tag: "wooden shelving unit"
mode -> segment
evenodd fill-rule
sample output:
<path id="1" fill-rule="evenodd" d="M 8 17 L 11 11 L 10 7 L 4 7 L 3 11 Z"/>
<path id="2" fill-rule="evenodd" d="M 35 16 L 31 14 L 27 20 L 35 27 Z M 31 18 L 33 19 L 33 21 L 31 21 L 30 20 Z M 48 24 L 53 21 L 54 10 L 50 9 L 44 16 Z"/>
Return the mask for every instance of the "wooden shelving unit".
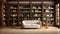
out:
<path id="1" fill-rule="evenodd" d="M 0 12 L 0 13 L 4 13 L 5 16 L 3 17 L 3 14 L 1 16 L 2 19 L 5 18 L 5 24 L 6 26 L 21 26 L 23 20 L 39 20 L 42 21 L 42 25 L 44 25 L 45 24 L 46 25 L 46 20 L 50 26 L 52 25 L 53 26 L 56 21 L 56 12 L 55 11 L 56 8 L 55 8 L 55 2 L 53 0 L 42 0 L 42 1 L 41 0 L 25 0 L 25 1 L 24 0 L 6 0 L 6 3 L 4 5 L 2 4 L 1 5 L 3 5 L 6 8 L 2 9 L 3 7 L 1 7 L 1 10 L 2 12 Z M 2 22 L 4 22 L 4 20 L 2 20 Z M 3 3 L 3 1 L 2 2 Z M 4 10 L 4 12 L 3 11 Z M 1 20 L 0 21 L 1 21 Z"/>
<path id="2" fill-rule="evenodd" d="M 47 21 L 49 26 L 50 23 L 50 25 L 54 24 L 54 4 L 52 2 L 52 6 L 49 2 L 48 4 L 50 5 L 45 5 L 48 3 L 45 3 L 43 7 L 44 11 L 43 17 L 44 16 L 43 20 L 46 22 Z M 43 1 L 43 3 L 44 3 L 44 2 Z"/>

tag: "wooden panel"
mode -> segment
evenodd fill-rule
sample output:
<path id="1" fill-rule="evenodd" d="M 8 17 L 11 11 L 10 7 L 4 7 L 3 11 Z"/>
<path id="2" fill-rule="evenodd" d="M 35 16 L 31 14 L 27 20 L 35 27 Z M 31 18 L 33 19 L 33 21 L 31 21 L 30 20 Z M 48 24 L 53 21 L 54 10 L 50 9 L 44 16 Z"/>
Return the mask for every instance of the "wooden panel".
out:
<path id="1" fill-rule="evenodd" d="M 20 23 L 19 18 L 19 0 L 18 2 L 18 14 L 17 12 L 18 19 L 17 26 L 19 26 L 19 21 Z"/>
<path id="2" fill-rule="evenodd" d="M 43 24 L 43 11 L 44 13 L 43 5 L 44 5 L 42 0 L 42 20 L 41 18 L 42 22 L 42 26 Z"/>
<path id="3" fill-rule="evenodd" d="M 30 0 L 30 19 L 32 19 L 32 2 Z"/>
<path id="4" fill-rule="evenodd" d="M 55 22 L 54 20 L 54 26 L 56 26 L 57 19 L 56 21 L 57 17 L 56 16 L 56 3 L 54 6 L 55 9 L 54 10 L 55 13 L 54 14 L 55 17 L 54 18 Z"/>
<path id="5" fill-rule="evenodd" d="M 6 12 L 6 26 L 11 26 L 10 19 L 10 8 L 8 2 L 6 4 L 7 11 Z"/>
<path id="6" fill-rule="evenodd" d="M 0 1 L 0 26 L 3 26 L 3 1 L 4 0 Z"/>
<path id="7" fill-rule="evenodd" d="M 45 1 L 56 1 L 54 0 L 42 0 Z M 31 1 L 29 0 L 18 0 L 21 1 Z M 40 0 L 30 0 L 33 1 L 42 1 Z M 11 1 L 18 1 L 16 0 L 8 0 Z"/>
<path id="8" fill-rule="evenodd" d="M 59 3 L 59 29 L 60 27 L 60 1 Z"/>

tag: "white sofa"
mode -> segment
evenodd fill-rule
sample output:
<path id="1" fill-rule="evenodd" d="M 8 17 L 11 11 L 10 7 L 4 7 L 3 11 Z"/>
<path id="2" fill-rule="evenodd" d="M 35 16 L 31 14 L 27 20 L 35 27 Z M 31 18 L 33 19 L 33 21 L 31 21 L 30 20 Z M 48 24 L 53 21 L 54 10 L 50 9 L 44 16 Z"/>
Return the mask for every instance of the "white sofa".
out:
<path id="1" fill-rule="evenodd" d="M 23 25 L 23 28 L 40 28 L 40 21 L 38 20 L 24 20 L 22 21 Z"/>

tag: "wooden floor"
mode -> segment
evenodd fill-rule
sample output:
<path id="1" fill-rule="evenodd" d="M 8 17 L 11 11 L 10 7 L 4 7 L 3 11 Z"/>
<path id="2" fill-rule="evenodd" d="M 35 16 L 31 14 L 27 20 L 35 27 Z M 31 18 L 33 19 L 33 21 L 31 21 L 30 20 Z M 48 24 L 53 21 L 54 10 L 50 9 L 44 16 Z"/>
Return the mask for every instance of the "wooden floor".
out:
<path id="1" fill-rule="evenodd" d="M 50 27 L 47 29 L 46 30 L 43 26 L 42 29 L 26 29 L 14 28 L 0 28 L 0 34 L 60 34 L 60 29 L 59 29 L 55 27 Z"/>

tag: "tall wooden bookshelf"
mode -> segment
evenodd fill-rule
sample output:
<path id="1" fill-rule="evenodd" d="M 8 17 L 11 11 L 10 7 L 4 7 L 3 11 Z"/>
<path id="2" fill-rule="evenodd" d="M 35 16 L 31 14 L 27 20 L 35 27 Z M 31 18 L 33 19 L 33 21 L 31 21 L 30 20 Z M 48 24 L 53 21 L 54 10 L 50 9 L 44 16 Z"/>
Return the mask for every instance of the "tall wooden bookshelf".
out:
<path id="1" fill-rule="evenodd" d="M 6 26 L 21 26 L 23 20 L 39 20 L 42 21 L 42 25 L 44 25 L 45 26 L 47 23 L 46 22 L 48 22 L 49 26 L 52 26 L 55 25 L 56 22 L 57 22 L 56 19 L 57 16 L 56 16 L 56 12 L 55 9 L 57 9 L 55 8 L 55 2 L 53 0 L 6 0 L 5 4 L 3 4 L 3 1 L 0 1 L 0 2 L 2 2 L 1 4 L 1 10 L 2 12 L 0 12 L 2 15 L 0 15 L 1 16 L 1 20 L 0 20 L 2 23 L 4 22 Z M 3 14 L 6 16 L 3 16 Z M 2 19 L 5 18 L 5 20 Z M 2 6 L 4 6 L 4 8 Z M 5 10 L 3 11 L 3 10 Z M 2 21 L 1 20 L 2 20 Z"/>

